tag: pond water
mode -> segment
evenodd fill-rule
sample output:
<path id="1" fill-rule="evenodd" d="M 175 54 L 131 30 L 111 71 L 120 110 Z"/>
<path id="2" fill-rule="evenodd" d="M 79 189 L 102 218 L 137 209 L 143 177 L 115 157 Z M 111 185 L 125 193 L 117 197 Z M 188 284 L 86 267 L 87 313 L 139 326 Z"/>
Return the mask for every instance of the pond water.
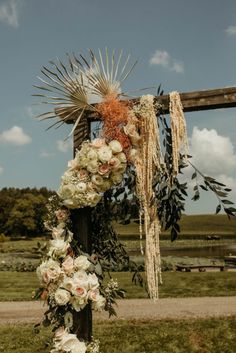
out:
<path id="1" fill-rule="evenodd" d="M 236 255 L 236 244 L 231 244 L 227 245 L 214 245 L 199 247 L 189 247 L 183 248 L 173 247 L 175 248 L 169 247 L 161 247 L 161 254 L 163 257 L 170 256 L 186 257 L 197 258 L 209 258 L 222 259 L 230 254 L 232 255 Z M 140 250 L 134 250 L 136 251 L 132 251 L 132 255 L 140 255 Z"/>

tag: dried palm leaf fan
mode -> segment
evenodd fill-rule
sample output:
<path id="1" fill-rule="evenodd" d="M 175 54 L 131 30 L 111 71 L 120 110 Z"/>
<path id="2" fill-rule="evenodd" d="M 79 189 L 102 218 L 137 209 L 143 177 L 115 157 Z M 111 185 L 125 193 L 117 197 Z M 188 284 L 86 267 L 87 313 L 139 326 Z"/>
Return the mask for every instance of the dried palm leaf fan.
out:
<path id="1" fill-rule="evenodd" d="M 89 51 L 89 58 L 87 59 L 83 56 L 76 57 L 75 54 L 68 55 L 68 66 L 64 65 L 58 58 L 56 62 L 50 61 L 52 68 L 43 67 L 41 72 L 45 78 L 38 77 L 43 84 L 42 86 L 37 85 L 33 86 L 45 92 L 41 94 L 33 94 L 35 96 L 47 99 L 40 103 L 52 105 L 52 110 L 37 116 L 40 120 L 44 120 L 56 118 L 56 122 L 50 125 L 48 129 L 54 126 L 60 127 L 64 123 L 73 122 L 74 126 L 70 134 L 71 136 L 76 130 L 76 134 L 83 135 L 81 132 L 84 128 L 82 121 L 82 116 L 85 111 L 96 111 L 96 107 L 92 104 L 102 100 L 110 96 L 118 97 L 123 95 L 120 89 L 120 85 L 128 76 L 136 64 L 136 61 L 128 70 L 130 56 L 123 60 L 123 52 L 120 50 L 117 60 L 113 49 L 111 57 L 107 48 L 105 50 L 105 60 L 100 49 L 98 52 L 98 59 L 92 50 Z M 56 93 L 56 97 L 47 93 Z"/>

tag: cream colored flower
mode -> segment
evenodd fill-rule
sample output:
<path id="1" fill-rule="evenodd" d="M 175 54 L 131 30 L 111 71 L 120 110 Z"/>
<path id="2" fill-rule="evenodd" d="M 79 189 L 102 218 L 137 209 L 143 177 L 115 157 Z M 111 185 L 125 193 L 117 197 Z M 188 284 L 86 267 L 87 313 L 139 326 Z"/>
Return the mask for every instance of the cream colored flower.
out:
<path id="1" fill-rule="evenodd" d="M 69 301 L 71 297 L 70 293 L 66 290 L 64 289 L 58 288 L 55 293 L 54 296 L 55 302 L 60 306 L 66 305 Z"/>
<path id="2" fill-rule="evenodd" d="M 94 290 L 98 288 L 99 286 L 99 282 L 97 277 L 95 273 L 89 273 L 88 276 L 88 287 L 90 290 Z"/>
<path id="3" fill-rule="evenodd" d="M 109 162 L 110 167 L 111 165 L 112 170 L 116 170 L 121 164 L 120 160 L 118 160 L 120 159 L 116 157 L 112 157 Z"/>
<path id="4" fill-rule="evenodd" d="M 129 123 L 123 128 L 126 135 L 130 137 L 132 144 L 135 145 L 140 141 L 141 137 L 137 131 L 136 126 L 133 124 L 129 124 Z"/>
<path id="5" fill-rule="evenodd" d="M 101 295 L 99 295 L 101 294 L 97 295 L 95 300 L 93 300 L 92 306 L 94 310 L 98 311 L 102 311 L 104 308 L 106 303 L 106 299 Z"/>
<path id="6" fill-rule="evenodd" d="M 98 164 L 97 160 L 90 160 L 89 162 L 88 160 L 87 167 L 86 165 L 88 171 L 93 174 L 97 173 L 99 165 Z"/>
<path id="7" fill-rule="evenodd" d="M 100 161 L 104 163 L 109 161 L 112 157 L 112 151 L 110 147 L 108 146 L 104 146 L 98 149 L 98 156 L 100 160 Z"/>
<path id="8" fill-rule="evenodd" d="M 71 256 L 67 256 L 62 263 L 62 268 L 65 273 L 69 275 L 73 273 L 74 267 L 74 261 L 72 257 Z"/>
<path id="9" fill-rule="evenodd" d="M 103 184 L 103 180 L 104 180 L 102 176 L 98 174 L 93 174 L 95 175 L 92 175 L 91 179 L 92 183 L 96 185 L 97 186 L 99 186 Z"/>
<path id="10" fill-rule="evenodd" d="M 68 211 L 64 209 L 60 209 L 56 211 L 55 210 L 55 214 L 59 222 L 60 221 L 66 221 L 68 219 L 69 215 Z"/>
<path id="11" fill-rule="evenodd" d="M 87 187 L 85 182 L 80 182 L 76 184 L 76 186 L 78 193 L 84 193 L 86 191 Z"/>
<path id="12" fill-rule="evenodd" d="M 59 278 L 61 274 L 61 270 L 60 266 L 58 262 L 51 259 L 50 259 L 46 261 L 43 261 L 39 267 L 37 268 L 36 272 L 39 279 L 42 284 L 47 284 L 51 281 L 57 281 Z"/>
<path id="13" fill-rule="evenodd" d="M 64 319 L 65 327 L 69 329 L 73 327 L 73 316 L 71 312 L 69 311 L 65 313 Z"/>
<path id="14" fill-rule="evenodd" d="M 84 270 L 80 270 L 76 272 L 75 272 L 73 277 L 73 281 L 74 287 L 84 287 L 87 291 L 89 284 L 89 280 L 88 275 Z"/>
<path id="15" fill-rule="evenodd" d="M 74 309 L 78 312 L 82 310 L 87 304 L 87 298 L 85 297 L 73 296 L 70 301 L 70 302 Z"/>
<path id="16" fill-rule="evenodd" d="M 59 340 L 61 340 L 65 334 L 68 334 L 68 331 L 62 326 L 60 327 L 56 330 L 54 335 L 54 339 Z"/>
<path id="17" fill-rule="evenodd" d="M 107 163 L 100 165 L 98 169 L 98 173 L 103 176 L 105 176 L 109 175 L 111 167 L 110 169 L 110 160 L 108 165 L 108 163 Z"/>
<path id="18" fill-rule="evenodd" d="M 77 257 L 74 261 L 75 268 L 78 270 L 82 270 L 86 271 L 90 266 L 91 263 L 90 262 L 86 256 L 85 255 L 81 255 Z"/>
<path id="19" fill-rule="evenodd" d="M 84 342 L 78 340 L 77 336 L 74 334 L 67 334 L 62 338 L 60 346 L 62 351 L 70 353 L 86 353 L 86 346 Z"/>
<path id="20" fill-rule="evenodd" d="M 63 239 L 65 235 L 65 229 L 64 229 L 60 227 L 54 227 L 52 230 L 52 235 L 53 239 Z"/>
<path id="21" fill-rule="evenodd" d="M 91 145 L 96 148 L 99 148 L 106 145 L 105 139 L 97 138 L 95 139 L 91 142 Z"/>
<path id="22" fill-rule="evenodd" d="M 80 181 L 87 181 L 88 177 L 88 173 L 87 170 L 83 169 L 79 169 L 77 172 L 77 177 L 79 180 Z"/>
<path id="23" fill-rule="evenodd" d="M 127 159 L 125 153 L 121 152 L 122 153 L 118 153 L 116 156 L 120 161 L 122 163 L 126 163 L 127 161 Z"/>
<path id="24" fill-rule="evenodd" d="M 109 144 L 109 145 L 111 149 L 114 154 L 122 152 L 122 146 L 118 140 L 112 140 Z"/>
<path id="25" fill-rule="evenodd" d="M 56 258 L 64 257 L 66 255 L 67 251 L 70 246 L 68 242 L 66 242 L 62 239 L 55 239 L 50 241 L 50 246 L 48 254 L 50 256 Z"/>
<path id="26" fill-rule="evenodd" d="M 86 195 L 86 205 L 88 206 L 95 207 L 98 203 L 101 200 L 102 196 L 95 192 L 88 192 Z"/>
<path id="27" fill-rule="evenodd" d="M 96 150 L 94 149 L 90 149 L 88 153 L 87 154 L 87 158 L 90 160 L 97 160 L 98 159 L 98 155 Z"/>
<path id="28" fill-rule="evenodd" d="M 80 167 L 79 166 L 78 160 L 74 159 L 72 161 L 71 159 L 68 163 L 68 168 L 72 170 L 74 170 Z"/>

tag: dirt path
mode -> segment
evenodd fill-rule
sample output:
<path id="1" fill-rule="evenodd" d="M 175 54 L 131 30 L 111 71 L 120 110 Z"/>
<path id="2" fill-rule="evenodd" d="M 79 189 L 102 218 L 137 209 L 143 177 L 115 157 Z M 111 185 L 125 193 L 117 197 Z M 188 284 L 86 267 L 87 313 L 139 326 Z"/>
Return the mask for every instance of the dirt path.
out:
<path id="1" fill-rule="evenodd" d="M 215 317 L 236 315 L 236 297 L 203 297 L 201 298 L 169 298 L 161 299 L 155 303 L 147 299 L 133 299 L 119 300 L 117 309 L 118 319 L 154 319 L 158 320 L 165 319 L 183 319 L 196 318 Z M 36 323 L 40 321 L 46 308 L 42 302 L 0 302 L 0 324 L 7 323 L 28 322 L 32 322 Z M 99 320 L 108 319 L 107 313 L 94 313 L 94 319 Z"/>

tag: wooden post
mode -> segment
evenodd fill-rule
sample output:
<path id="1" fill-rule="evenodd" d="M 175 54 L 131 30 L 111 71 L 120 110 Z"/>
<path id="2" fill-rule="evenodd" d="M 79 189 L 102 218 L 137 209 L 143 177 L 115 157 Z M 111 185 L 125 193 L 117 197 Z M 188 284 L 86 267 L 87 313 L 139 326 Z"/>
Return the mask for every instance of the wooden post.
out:
<path id="1" fill-rule="evenodd" d="M 91 255 L 92 248 L 92 244 L 90 240 L 91 218 L 91 208 L 87 207 L 78 209 L 71 210 L 72 230 L 74 236 L 74 240 L 77 241 L 79 246 L 81 246 L 83 251 Z M 92 333 L 92 310 L 89 304 L 79 312 L 73 311 L 73 330 L 76 334 L 78 338 L 87 341 L 91 341 Z M 84 140 L 90 138 L 90 123 L 86 118 L 82 118 L 80 126 L 75 130 L 74 135 L 73 148 L 74 146 L 74 156 L 76 151 Z"/>

